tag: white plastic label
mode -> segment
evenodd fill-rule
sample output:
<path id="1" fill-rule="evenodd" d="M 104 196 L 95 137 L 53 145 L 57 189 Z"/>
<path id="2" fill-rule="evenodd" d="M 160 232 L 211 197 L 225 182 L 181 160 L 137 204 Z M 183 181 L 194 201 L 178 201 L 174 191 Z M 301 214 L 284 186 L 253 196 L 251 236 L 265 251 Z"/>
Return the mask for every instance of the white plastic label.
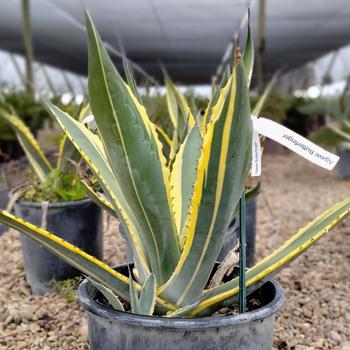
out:
<path id="1" fill-rule="evenodd" d="M 84 124 L 88 124 L 92 122 L 93 120 L 94 122 L 94 116 L 91 114 L 87 116 L 82 120 L 83 125 Z"/>
<path id="2" fill-rule="evenodd" d="M 258 132 L 256 132 L 253 128 L 252 145 L 252 164 L 251 175 L 255 177 L 256 176 L 260 176 L 261 174 L 261 159 L 262 155 L 260 138 Z M 253 126 L 254 127 L 255 120 L 258 118 L 252 116 Z"/>
<path id="3" fill-rule="evenodd" d="M 269 119 L 263 118 L 258 118 L 252 116 L 253 127 L 252 158 L 252 176 L 259 176 L 261 173 L 261 151 L 260 147 L 259 134 L 269 138 L 279 143 L 313 163 L 328 170 L 332 170 L 338 162 L 339 157 L 325 150 L 303 137 L 291 130 Z"/>

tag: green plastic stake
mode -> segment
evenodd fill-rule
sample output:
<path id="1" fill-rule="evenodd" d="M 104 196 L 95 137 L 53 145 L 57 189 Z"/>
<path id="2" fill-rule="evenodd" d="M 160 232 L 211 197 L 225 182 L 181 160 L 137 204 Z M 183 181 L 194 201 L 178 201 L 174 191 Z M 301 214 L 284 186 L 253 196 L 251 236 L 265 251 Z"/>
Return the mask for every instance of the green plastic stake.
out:
<path id="1" fill-rule="evenodd" d="M 239 263 L 240 267 L 239 278 L 239 312 L 242 313 L 246 312 L 246 300 L 247 296 L 246 285 L 246 213 L 245 194 L 244 190 L 240 199 L 240 221 L 239 244 L 240 247 L 239 252 Z"/>

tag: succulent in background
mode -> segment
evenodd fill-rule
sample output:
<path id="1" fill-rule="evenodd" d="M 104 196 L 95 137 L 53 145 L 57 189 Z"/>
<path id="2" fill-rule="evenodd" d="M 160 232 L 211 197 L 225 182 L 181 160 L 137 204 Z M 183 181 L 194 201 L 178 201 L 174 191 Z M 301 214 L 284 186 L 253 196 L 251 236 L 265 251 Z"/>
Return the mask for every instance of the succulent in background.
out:
<path id="1" fill-rule="evenodd" d="M 323 98 L 319 98 L 316 100 L 311 102 L 300 108 L 300 111 L 305 114 L 315 117 L 320 116 L 326 116 L 326 123 L 318 130 L 312 133 L 310 136 L 313 141 L 328 146 L 334 146 L 338 147 L 342 144 L 350 143 L 350 94 L 346 87 L 344 91 L 340 97 L 328 99 Z"/>
<path id="2" fill-rule="evenodd" d="M 23 196 L 25 200 L 36 201 L 48 201 L 52 202 L 61 201 L 78 200 L 84 198 L 86 195 L 82 184 L 75 168 L 70 161 L 78 161 L 81 157 L 66 135 L 61 138 L 59 146 L 57 161 L 53 166 L 48 158 L 47 158 L 30 130 L 16 113 L 13 107 L 6 109 L 0 107 L 0 120 L 4 121 L 11 127 L 17 138 L 27 158 L 35 176 L 31 178 L 31 183 L 26 189 Z M 87 106 L 83 107 L 81 106 L 77 112 L 75 117 L 81 120 L 85 117 L 89 107 Z"/>
<path id="3" fill-rule="evenodd" d="M 45 120 L 49 120 L 49 115 L 45 109 L 40 102 L 36 101 L 34 98 L 23 92 L 11 92 L 9 93 L 2 93 L 0 96 L 0 108 L 6 108 L 10 105 L 15 109 L 18 116 L 34 133 L 40 128 L 44 125 Z M 1 141 L 15 140 L 16 138 L 15 134 L 9 125 L 5 121 L 0 119 Z"/>

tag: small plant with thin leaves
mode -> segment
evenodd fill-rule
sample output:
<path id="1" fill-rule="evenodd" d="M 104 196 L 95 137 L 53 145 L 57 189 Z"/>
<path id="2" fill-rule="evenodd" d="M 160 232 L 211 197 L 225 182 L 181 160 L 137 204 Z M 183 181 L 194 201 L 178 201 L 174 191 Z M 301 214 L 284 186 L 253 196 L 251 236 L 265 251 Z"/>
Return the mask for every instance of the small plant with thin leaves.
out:
<path id="1" fill-rule="evenodd" d="M 123 310 L 125 303 L 131 305 L 131 312 L 148 315 L 162 315 L 166 317 L 195 317 L 209 315 L 238 299 L 239 289 L 239 278 L 235 277 L 215 287 L 207 287 L 211 275 L 228 226 L 236 210 L 249 173 L 251 158 L 252 127 L 248 85 L 252 70 L 252 55 L 246 47 L 242 57 L 238 57 L 219 85 L 200 122 L 185 109 L 182 120 L 177 120 L 176 143 L 173 147 L 171 163 L 164 157 L 156 126 L 150 121 L 130 75 L 126 84 L 115 68 L 106 51 L 89 15 L 87 15 L 87 26 L 89 50 L 89 98 L 98 131 L 95 135 L 81 123 L 46 100 L 46 105 L 90 167 L 103 190 L 104 196 L 87 185 L 90 194 L 99 204 L 122 222 L 132 249 L 135 263 L 132 271 L 124 275 L 50 233 L 13 216 L 5 211 L 0 211 L 0 221 L 22 232 L 90 277 L 94 284 L 113 308 Z M 247 271 L 246 286 L 250 294 L 287 265 L 350 213 L 350 197 L 332 207 L 301 229 L 280 247 Z M 252 46 L 248 35 L 248 48 Z"/>
<path id="2" fill-rule="evenodd" d="M 60 141 L 57 160 L 55 165 L 52 165 L 49 159 L 45 155 L 30 130 L 16 113 L 13 108 L 0 108 L 0 118 L 6 122 L 13 130 L 20 144 L 24 151 L 33 172 L 35 176 L 31 176 L 31 181 L 30 185 L 26 187 L 23 198 L 29 201 L 38 202 L 48 201 L 50 202 L 79 200 L 87 196 L 76 170 L 76 166 L 71 163 L 79 161 L 80 157 L 74 146 L 69 140 L 67 136 L 63 135 Z M 88 105 L 86 106 L 80 106 L 77 111 L 76 117 L 81 120 L 84 118 L 88 110 Z"/>
<path id="3" fill-rule="evenodd" d="M 72 278 L 65 280 L 61 281 L 57 281 L 54 277 L 50 283 L 53 289 L 59 294 L 65 298 L 68 302 L 72 302 L 76 301 L 76 290 L 79 284 L 81 283 L 82 279 L 81 277 L 74 277 L 76 278 Z"/>

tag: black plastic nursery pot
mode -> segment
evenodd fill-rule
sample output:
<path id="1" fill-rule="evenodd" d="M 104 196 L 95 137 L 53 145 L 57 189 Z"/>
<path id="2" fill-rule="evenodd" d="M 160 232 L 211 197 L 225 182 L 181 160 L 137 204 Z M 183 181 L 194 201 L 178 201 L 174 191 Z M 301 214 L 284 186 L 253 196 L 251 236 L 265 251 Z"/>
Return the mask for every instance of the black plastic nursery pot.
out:
<path id="1" fill-rule="evenodd" d="M 340 147 L 337 149 L 337 153 L 340 158 L 337 164 L 337 175 L 338 179 L 344 180 L 346 179 L 350 179 L 350 148 L 348 147 Z"/>
<path id="2" fill-rule="evenodd" d="M 247 258 L 246 263 L 249 267 L 254 265 L 255 261 L 256 230 L 256 222 L 257 200 L 257 195 L 255 195 L 246 200 L 246 240 L 247 244 L 246 249 L 246 254 Z M 239 235 L 240 226 L 239 223 L 239 214 L 237 214 L 231 223 L 229 227 L 217 260 L 220 263 L 235 246 L 236 246 Z M 119 231 L 121 235 L 126 241 L 126 261 L 129 263 L 133 262 L 133 257 L 131 248 L 126 239 L 125 231 L 120 223 L 119 227 Z"/>
<path id="3" fill-rule="evenodd" d="M 90 350 L 217 350 L 271 350 L 272 346 L 275 318 L 275 314 L 283 304 L 284 298 L 284 292 L 280 285 L 274 281 L 267 282 L 255 293 L 261 296 L 262 307 L 257 310 L 237 315 L 195 318 L 169 318 L 154 316 L 145 316 L 123 312 L 112 309 L 96 300 L 97 291 L 88 278 L 81 283 L 78 292 L 78 299 L 87 312 L 88 320 Z M 127 264 L 116 268 L 121 272 L 127 274 Z"/>
<path id="4" fill-rule="evenodd" d="M 0 190 L 0 209 L 5 210 L 7 206 L 9 200 L 10 190 L 8 189 L 4 189 Z M 0 235 L 5 232 L 8 228 L 8 226 L 4 224 L 0 223 Z"/>
<path id="5" fill-rule="evenodd" d="M 47 224 L 46 229 L 83 250 L 99 259 L 102 259 L 103 251 L 102 213 L 101 209 L 88 198 L 83 200 L 51 203 L 48 204 L 47 213 L 45 220 Z M 52 280 L 60 281 L 79 276 L 80 272 L 51 253 L 27 236 L 20 234 L 20 235 L 26 278 L 27 282 L 30 286 L 33 294 L 42 294 L 52 291 Z M 15 215 L 22 218 L 27 221 L 40 227 L 43 222 L 43 208 L 41 203 L 20 200 L 15 203 Z"/>
<path id="6" fill-rule="evenodd" d="M 4 140 L 0 141 L 0 146 L 3 155 L 0 155 L 0 163 L 6 162 L 9 160 L 7 159 L 16 160 L 20 158 L 23 157 L 24 153 L 22 148 L 17 139 L 13 139 L 15 140 Z"/>

